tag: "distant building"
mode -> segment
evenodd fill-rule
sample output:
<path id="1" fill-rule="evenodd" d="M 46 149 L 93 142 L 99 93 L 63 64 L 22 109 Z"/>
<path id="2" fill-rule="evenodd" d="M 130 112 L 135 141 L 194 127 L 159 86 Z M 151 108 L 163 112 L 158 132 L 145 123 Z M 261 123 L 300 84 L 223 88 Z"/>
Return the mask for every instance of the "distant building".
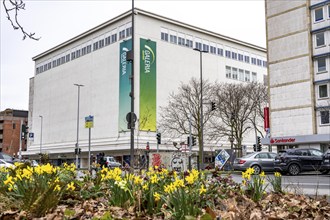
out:
<path id="1" fill-rule="evenodd" d="M 28 122 L 28 111 L 9 109 L 0 112 L 0 152 L 2 152 L 13 156 L 18 157 L 19 153 L 20 145 L 21 143 L 21 150 L 26 152 L 27 146 L 27 136 L 21 141 L 21 129 L 22 125 L 26 126 Z"/>
<path id="2" fill-rule="evenodd" d="M 266 13 L 269 77 L 270 105 L 270 138 L 262 140 L 264 144 L 269 144 L 276 145 L 279 149 L 297 147 L 311 147 L 320 149 L 324 151 L 328 149 L 330 145 L 330 42 L 330 0 L 274 1 L 270 0 L 266 0 Z"/>
<path id="3" fill-rule="evenodd" d="M 91 130 L 92 153 L 95 155 L 100 152 L 118 157 L 125 161 L 130 154 L 130 133 L 127 127 L 126 115 L 130 112 L 130 77 L 132 65 L 128 60 L 132 46 L 132 27 L 131 10 L 108 21 L 34 57 L 35 65 L 35 75 L 30 81 L 29 130 L 34 133 L 34 141 L 29 142 L 27 154 L 34 157 L 41 151 L 49 154 L 51 159 L 72 162 L 75 158 L 75 148 L 77 140 L 77 132 L 79 136 L 79 146 L 81 150 L 82 166 L 86 166 L 88 146 L 88 130 L 85 126 L 85 116 L 94 116 L 93 120 L 94 126 Z M 212 81 L 238 83 L 263 82 L 267 75 L 266 49 L 261 47 L 244 42 L 168 18 L 139 9 L 135 9 L 134 30 L 134 57 L 135 113 L 137 117 L 134 142 L 135 149 L 144 150 L 149 142 L 150 150 L 157 149 L 156 131 L 160 113 L 160 107 L 166 105 L 170 92 L 176 92 L 181 83 L 187 83 L 192 77 L 199 78 L 200 74 L 200 54 L 192 48 L 209 51 L 203 54 L 203 78 Z M 174 150 L 173 142 L 162 135 L 159 151 Z M 247 136 L 243 144 L 251 148 L 255 141 L 254 131 L 251 137 Z M 205 143 L 206 151 L 217 149 L 221 146 L 211 146 Z M 79 132 L 77 130 L 78 101 L 79 99 Z M 230 148 L 229 140 L 221 145 Z M 178 143 L 186 141 L 188 137 L 183 137 Z M 85 86 L 78 87 L 73 84 L 80 84 Z M 78 89 L 80 95 L 78 100 Z M 40 137 L 42 133 L 42 142 Z"/>

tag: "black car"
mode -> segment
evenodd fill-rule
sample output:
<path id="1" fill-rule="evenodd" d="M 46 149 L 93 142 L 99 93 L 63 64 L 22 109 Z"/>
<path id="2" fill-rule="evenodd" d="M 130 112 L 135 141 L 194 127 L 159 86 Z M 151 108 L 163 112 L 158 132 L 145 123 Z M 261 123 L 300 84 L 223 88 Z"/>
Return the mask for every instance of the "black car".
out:
<path id="1" fill-rule="evenodd" d="M 274 169 L 284 174 L 288 173 L 291 175 L 297 175 L 302 172 L 309 171 L 319 171 L 325 174 L 325 170 L 322 165 L 323 161 L 323 153 L 319 150 L 311 148 L 295 148 L 293 149 L 288 149 L 279 151 L 278 155 L 275 159 L 274 165 Z"/>
<path id="2" fill-rule="evenodd" d="M 323 158 L 321 165 L 321 168 L 320 169 L 323 174 L 326 174 L 330 172 L 330 149 L 328 150 L 324 153 Z"/>

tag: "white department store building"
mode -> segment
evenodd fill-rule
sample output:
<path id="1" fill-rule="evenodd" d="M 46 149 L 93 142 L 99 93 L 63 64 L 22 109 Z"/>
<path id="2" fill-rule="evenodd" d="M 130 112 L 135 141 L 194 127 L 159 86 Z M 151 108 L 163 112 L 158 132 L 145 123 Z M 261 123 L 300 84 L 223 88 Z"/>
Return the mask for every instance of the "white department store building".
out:
<path id="1" fill-rule="evenodd" d="M 330 119 L 329 115 L 330 107 L 330 0 L 273 1 L 266 0 L 266 9 L 267 39 L 269 73 L 270 109 L 270 138 L 261 140 L 263 144 L 271 144 L 277 146 L 278 150 L 284 148 L 299 147 L 316 148 L 324 151 L 328 149 L 330 145 Z"/>
<path id="2" fill-rule="evenodd" d="M 94 126 L 91 130 L 91 138 L 92 152 L 95 156 L 99 152 L 120 157 L 124 160 L 130 153 L 130 135 L 125 117 L 130 110 L 130 89 L 129 76 L 131 64 L 126 61 L 127 51 L 131 50 L 132 42 L 132 33 L 131 10 L 104 23 L 42 53 L 34 57 L 35 65 L 35 75 L 30 81 L 29 130 L 35 137 L 29 141 L 27 155 L 37 155 L 40 151 L 48 153 L 52 159 L 70 160 L 75 158 L 74 152 L 77 136 L 77 125 L 78 87 L 73 84 L 81 84 L 79 100 L 79 146 L 82 150 L 81 157 L 84 161 L 87 157 L 88 145 L 88 131 L 85 127 L 85 117 L 90 115 L 94 116 Z M 156 132 L 160 106 L 166 106 L 169 94 L 176 91 L 182 82 L 187 83 L 192 77 L 199 78 L 200 72 L 200 54 L 192 49 L 196 47 L 210 52 L 203 54 L 203 79 L 207 79 L 211 82 L 238 82 L 247 83 L 255 81 L 264 82 L 267 72 L 266 49 L 235 39 L 145 11 L 135 8 L 134 35 L 134 58 L 135 110 L 138 120 L 135 132 L 134 145 L 136 149 L 145 149 L 147 141 L 151 150 L 156 150 Z M 160 151 L 175 149 L 172 142 L 162 136 L 162 143 L 159 147 Z M 143 118 L 147 111 L 154 118 L 145 125 L 138 124 L 139 119 Z M 246 137 L 243 144 L 251 148 L 255 142 L 254 131 L 250 136 Z M 206 151 L 213 150 L 205 143 Z M 221 144 L 226 147 L 230 146 L 230 142 Z M 148 110 L 143 107 L 150 105 Z M 144 73 L 151 73 L 147 77 Z"/>

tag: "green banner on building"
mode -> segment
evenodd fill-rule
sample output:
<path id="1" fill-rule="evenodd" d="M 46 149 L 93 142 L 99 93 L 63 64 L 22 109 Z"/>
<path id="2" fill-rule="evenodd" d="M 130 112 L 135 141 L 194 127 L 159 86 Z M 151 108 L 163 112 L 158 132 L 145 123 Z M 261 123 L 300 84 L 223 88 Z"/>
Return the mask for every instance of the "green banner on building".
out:
<path id="1" fill-rule="evenodd" d="M 139 125 L 139 129 L 147 131 L 156 131 L 156 42 L 150 40 L 146 40 L 141 38 L 140 41 L 140 108 Z"/>
<path id="2" fill-rule="evenodd" d="M 129 52 L 132 48 L 132 43 L 131 39 L 120 43 L 119 65 L 120 66 L 119 77 L 119 132 L 122 131 L 126 131 L 128 130 L 127 125 L 126 116 L 131 110 L 131 100 L 129 94 L 131 90 L 130 81 L 130 77 L 132 68 L 132 64 L 131 63 L 126 61 L 127 53 L 128 50 Z"/>

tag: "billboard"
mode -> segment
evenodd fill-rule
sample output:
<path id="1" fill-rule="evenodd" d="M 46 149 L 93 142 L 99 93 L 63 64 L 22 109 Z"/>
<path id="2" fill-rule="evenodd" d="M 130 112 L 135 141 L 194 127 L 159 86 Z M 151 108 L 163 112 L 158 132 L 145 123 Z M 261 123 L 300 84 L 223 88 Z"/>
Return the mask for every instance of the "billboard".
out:
<path id="1" fill-rule="evenodd" d="M 119 128 L 118 126 L 119 131 L 127 131 L 127 125 L 126 116 L 131 110 L 131 100 L 129 95 L 131 90 L 130 77 L 132 68 L 132 64 L 131 63 L 126 61 L 127 53 L 129 51 L 132 49 L 132 43 L 131 38 L 130 40 L 124 41 L 120 43 L 119 66 Z"/>
<path id="2" fill-rule="evenodd" d="M 156 131 L 156 71 L 156 42 L 140 38 L 140 106 L 139 125 L 139 129 L 146 131 Z"/>

